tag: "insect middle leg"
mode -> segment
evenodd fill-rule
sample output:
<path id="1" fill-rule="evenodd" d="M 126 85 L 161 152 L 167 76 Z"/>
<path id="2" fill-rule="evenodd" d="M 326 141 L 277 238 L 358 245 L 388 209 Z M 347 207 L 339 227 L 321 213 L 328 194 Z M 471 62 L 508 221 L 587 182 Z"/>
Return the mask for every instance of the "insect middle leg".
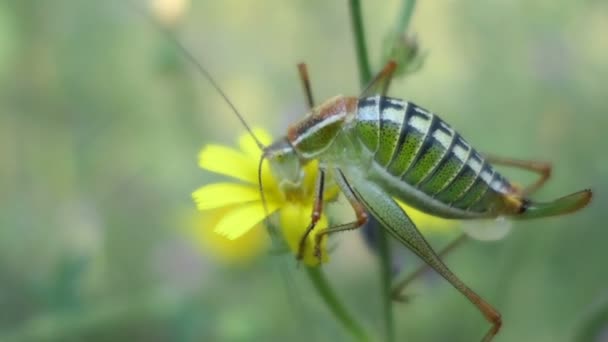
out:
<path id="1" fill-rule="evenodd" d="M 537 161 L 521 160 L 490 155 L 485 155 L 486 160 L 494 164 L 517 168 L 527 170 L 533 172 L 538 173 L 540 177 L 537 181 L 526 187 L 520 190 L 520 194 L 524 196 L 528 195 L 538 190 L 547 182 L 551 175 L 552 170 L 552 166 L 550 163 Z"/>
<path id="2" fill-rule="evenodd" d="M 368 215 L 362 203 L 356 197 L 352 188 L 341 171 L 338 169 L 333 169 L 333 172 L 336 182 L 354 210 L 356 215 L 356 221 L 344 224 L 333 226 L 322 230 L 318 232 L 315 238 L 315 247 L 314 252 L 316 257 L 321 261 L 321 243 L 323 238 L 327 235 L 338 232 L 356 229 L 363 226 L 368 220 Z"/>

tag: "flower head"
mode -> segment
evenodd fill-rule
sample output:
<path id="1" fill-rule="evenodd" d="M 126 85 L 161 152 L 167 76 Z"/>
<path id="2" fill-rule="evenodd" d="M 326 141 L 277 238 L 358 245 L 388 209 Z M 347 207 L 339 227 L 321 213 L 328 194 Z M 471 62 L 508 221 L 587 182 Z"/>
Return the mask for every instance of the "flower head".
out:
<path id="1" fill-rule="evenodd" d="M 260 223 L 236 239 L 230 239 L 213 231 L 208 227 L 213 227 L 233 208 L 227 207 L 203 212 L 191 210 L 184 213 L 183 221 L 186 231 L 203 250 L 207 254 L 215 260 L 234 266 L 239 266 L 248 265 L 269 249 L 270 243 L 266 232 Z"/>
<path id="2" fill-rule="evenodd" d="M 199 166 L 203 169 L 230 177 L 232 181 L 207 184 L 194 192 L 193 197 L 199 211 L 222 210 L 222 216 L 216 220 L 213 227 L 204 227 L 230 240 L 235 240 L 242 237 L 265 219 L 267 215 L 277 213 L 279 226 L 285 241 L 293 252 L 297 253 L 301 239 L 310 222 L 314 199 L 315 181 L 318 171 L 318 162 L 312 161 L 304 166 L 304 179 L 298 192 L 290 192 L 288 196 L 281 191 L 278 180 L 271 173 L 267 163 L 263 165 L 261 173 L 267 212 L 265 211 L 258 185 L 258 165 L 261 152 L 250 135 L 244 135 L 239 138 L 239 149 L 218 145 L 206 145 L 199 154 Z M 328 261 L 325 238 L 321 243 L 322 261 L 313 255 L 316 233 L 328 226 L 328 218 L 323 214 L 313 232 L 308 236 L 302 262 L 311 266 Z M 254 130 L 255 135 L 264 144 L 270 143 L 270 136 L 262 130 Z M 326 200 L 337 197 L 337 190 L 330 186 L 325 193 Z"/>

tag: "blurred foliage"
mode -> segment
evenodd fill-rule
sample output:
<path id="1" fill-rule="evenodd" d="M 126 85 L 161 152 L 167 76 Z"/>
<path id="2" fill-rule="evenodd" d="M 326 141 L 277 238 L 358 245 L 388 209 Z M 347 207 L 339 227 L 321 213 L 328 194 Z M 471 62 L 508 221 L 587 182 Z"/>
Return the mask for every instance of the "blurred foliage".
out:
<path id="1" fill-rule="evenodd" d="M 243 130 L 216 93 L 176 52 L 167 39 L 121 1 L 13 0 L 0 2 L 0 304 L 0 341 L 77 341 L 135 340 L 164 341 L 341 340 L 346 339 L 291 258 L 269 257 L 247 266 L 230 266 L 210 258 L 183 226 L 195 209 L 189 194 L 199 185 L 212 180 L 196 168 L 196 152 L 209 141 L 231 143 Z M 486 3 L 471 1 L 419 2 L 410 27 L 426 54 L 424 69 L 393 84 L 390 94 L 411 100 L 440 114 L 481 150 L 508 156 L 549 160 L 555 164 L 554 178 L 537 197 L 546 200 L 588 186 L 597 194 L 591 206 L 576 215 L 514 224 L 516 229 L 501 242 L 470 243 L 447 260 L 455 272 L 503 313 L 504 326 L 496 341 L 572 341 L 582 337 L 600 341 L 608 328 L 605 313 L 608 278 L 605 250 L 608 158 L 604 149 L 608 121 L 605 83 L 608 77 L 608 3 L 600 1 L 550 1 L 500 0 Z M 277 135 L 306 109 L 294 64 L 308 62 L 316 98 L 358 93 L 358 80 L 347 11 L 344 1 L 308 2 L 267 1 L 246 3 L 230 0 L 195 2 L 173 28 L 184 43 L 207 65 L 251 123 L 262 124 Z M 469 341 L 483 334 L 487 323 L 467 301 L 440 279 L 429 275 L 409 289 L 413 299 L 397 308 L 398 337 L 415 341 Z M 381 328 L 379 299 L 367 294 L 377 292 L 377 268 L 357 233 L 338 235 L 334 255 L 325 272 L 353 312 L 368 325 Z M 384 4 L 363 2 L 372 66 L 379 68 L 382 42 L 398 7 L 398 0 Z M 506 170 L 506 174 L 524 183 L 533 176 Z M 408 254 L 405 264 L 414 266 L 418 261 Z M 446 239 L 431 236 L 434 245 Z"/>

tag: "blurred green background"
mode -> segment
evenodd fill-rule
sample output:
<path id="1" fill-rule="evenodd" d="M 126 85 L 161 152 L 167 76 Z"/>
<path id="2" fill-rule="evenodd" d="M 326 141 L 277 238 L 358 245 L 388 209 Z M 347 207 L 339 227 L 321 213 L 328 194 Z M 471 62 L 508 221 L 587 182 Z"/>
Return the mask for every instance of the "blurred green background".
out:
<path id="1" fill-rule="evenodd" d="M 348 340 L 290 256 L 277 268 L 279 257 L 263 257 L 236 264 L 213 251 L 188 230 L 198 223 L 190 192 L 217 177 L 197 168 L 196 155 L 206 142 L 233 144 L 244 131 L 214 90 L 183 60 L 164 36 L 122 1 L 12 0 L 0 2 L 0 341 L 115 341 L 119 340 L 176 341 L 327 341 Z M 439 113 L 480 150 L 513 157 L 553 161 L 554 179 L 536 197 L 547 200 L 590 186 L 596 194 L 590 207 L 576 215 L 517 223 L 513 232 L 500 242 L 472 242 L 449 257 L 448 264 L 463 279 L 503 313 L 504 328 L 495 341 L 577 341 L 598 331 L 594 341 L 608 341 L 608 269 L 606 265 L 608 168 L 606 133 L 608 126 L 608 5 L 605 1 L 527 0 L 465 1 L 422 1 L 417 5 L 411 26 L 428 57 L 419 73 L 394 81 L 391 93 Z M 205 63 L 252 125 L 266 128 L 276 137 L 306 109 L 294 64 L 307 61 L 317 100 L 339 94 L 358 94 L 359 85 L 346 1 L 228 1 L 197 1 L 171 18 L 171 9 L 162 9 L 166 20 L 175 20 L 175 31 L 185 45 Z M 411 302 L 395 306 L 399 341 L 470 341 L 482 336 L 488 326 L 476 309 L 444 281 L 429 275 L 410 288 Z M 335 237 L 336 249 L 325 271 L 351 311 L 371 331 L 381 334 L 377 263 L 356 232 Z M 399 1 L 362 3 L 372 65 L 380 67 L 381 43 L 396 18 Z M 505 172 L 522 183 L 533 178 L 523 173 Z M 291 275 L 288 287 L 279 273 L 280 267 Z M 411 267 L 419 262 L 407 254 L 405 264 Z M 439 245 L 445 241 L 437 232 L 430 235 Z"/>

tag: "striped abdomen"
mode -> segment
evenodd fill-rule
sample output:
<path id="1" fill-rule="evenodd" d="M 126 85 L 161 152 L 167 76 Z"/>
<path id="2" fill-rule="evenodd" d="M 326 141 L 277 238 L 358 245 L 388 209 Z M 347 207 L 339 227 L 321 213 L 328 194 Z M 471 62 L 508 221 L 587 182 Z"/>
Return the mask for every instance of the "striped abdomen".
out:
<path id="1" fill-rule="evenodd" d="M 394 195 L 403 199 L 417 202 L 420 209 L 448 217 L 469 216 L 473 214 L 491 214 L 500 211 L 504 205 L 504 194 L 514 191 L 509 182 L 491 167 L 478 152 L 469 145 L 464 139 L 439 117 L 411 103 L 387 97 L 375 96 L 359 99 L 355 130 L 357 135 L 367 149 L 373 154 L 374 166 L 384 170 L 385 178 L 391 178 L 389 183 L 396 184 L 391 188 L 399 188 Z M 439 204 L 432 208 L 425 207 L 434 203 Z"/>

